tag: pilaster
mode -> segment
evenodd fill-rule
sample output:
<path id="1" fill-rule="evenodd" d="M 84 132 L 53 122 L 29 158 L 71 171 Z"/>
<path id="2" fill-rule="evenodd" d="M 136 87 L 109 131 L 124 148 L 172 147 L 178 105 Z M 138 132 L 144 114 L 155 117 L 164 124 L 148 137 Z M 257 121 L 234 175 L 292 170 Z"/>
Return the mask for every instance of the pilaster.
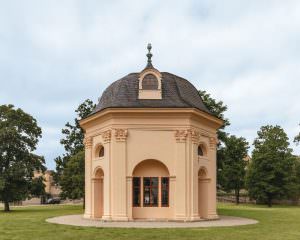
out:
<path id="1" fill-rule="evenodd" d="M 111 170 L 112 176 L 111 180 L 112 184 L 112 219 L 120 221 L 128 221 L 127 200 L 127 186 L 126 177 L 127 161 L 126 142 L 128 134 L 128 130 L 121 128 L 113 128 L 112 149 L 112 153 Z"/>
<path id="2" fill-rule="evenodd" d="M 190 204 L 191 208 L 190 209 L 190 219 L 191 221 L 195 221 L 200 219 L 198 209 L 198 148 L 200 141 L 201 136 L 200 132 L 195 129 L 190 129 L 189 132 L 190 132 L 191 146 L 191 153 L 190 164 L 191 162 L 190 181 L 191 194 Z"/>
<path id="3" fill-rule="evenodd" d="M 174 208 L 175 212 L 175 219 L 178 220 L 186 220 L 187 210 L 187 171 L 187 158 L 186 154 L 187 150 L 187 143 L 188 133 L 187 129 L 181 129 L 175 131 L 176 148 L 176 152 L 175 154 L 176 158 L 175 163 L 176 180 L 175 197 L 176 200 Z"/>
<path id="4" fill-rule="evenodd" d="M 111 165 L 112 155 L 111 138 L 112 132 L 111 134 L 111 129 L 108 129 L 101 133 L 102 138 L 103 140 L 105 152 L 105 162 L 103 162 L 104 170 L 103 193 L 104 191 L 103 198 L 103 214 L 102 219 L 105 220 L 111 220 L 111 201 L 112 197 L 111 188 Z"/>
<path id="5" fill-rule="evenodd" d="M 91 192 L 92 184 L 92 152 L 93 138 L 91 137 L 86 137 L 84 138 L 85 152 L 85 210 L 84 217 L 87 218 L 91 218 L 92 216 L 92 190 Z"/>
<path id="6" fill-rule="evenodd" d="M 217 214 L 216 207 L 217 209 L 216 197 L 217 199 L 216 192 L 216 168 L 217 148 L 218 140 L 216 136 L 211 136 L 209 139 L 210 157 L 209 155 L 210 163 L 210 170 L 211 168 L 210 177 L 209 175 L 210 179 L 208 186 L 209 190 L 208 189 L 209 194 L 208 199 L 208 219 L 217 219 L 219 218 Z"/>

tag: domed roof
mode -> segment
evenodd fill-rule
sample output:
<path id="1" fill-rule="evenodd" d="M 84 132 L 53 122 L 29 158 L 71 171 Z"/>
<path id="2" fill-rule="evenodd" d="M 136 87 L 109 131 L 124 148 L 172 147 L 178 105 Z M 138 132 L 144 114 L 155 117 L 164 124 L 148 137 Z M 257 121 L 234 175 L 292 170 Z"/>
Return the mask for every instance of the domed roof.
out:
<path id="1" fill-rule="evenodd" d="M 151 44 L 148 44 L 147 49 L 148 49 L 147 58 L 148 58 L 146 67 L 141 73 L 132 73 L 112 83 L 103 93 L 98 104 L 92 113 L 95 113 L 108 108 L 195 108 L 208 113 L 211 114 L 204 104 L 196 88 L 187 80 L 167 72 L 160 72 L 152 66 L 152 61 Z"/>
<path id="2" fill-rule="evenodd" d="M 162 99 L 139 99 L 139 73 L 132 73 L 112 83 L 103 93 L 93 113 L 98 112 L 107 108 L 195 108 L 211 114 L 204 104 L 196 88 L 187 80 L 167 72 L 161 72 L 161 81 Z"/>

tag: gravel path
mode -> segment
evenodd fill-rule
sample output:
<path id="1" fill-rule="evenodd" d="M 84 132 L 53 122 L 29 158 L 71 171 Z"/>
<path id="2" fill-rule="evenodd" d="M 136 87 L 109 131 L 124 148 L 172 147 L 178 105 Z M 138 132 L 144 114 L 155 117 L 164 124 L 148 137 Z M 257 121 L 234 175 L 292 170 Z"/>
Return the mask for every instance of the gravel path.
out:
<path id="1" fill-rule="evenodd" d="M 119 222 L 104 222 L 100 220 L 95 220 L 83 219 L 82 215 L 67 215 L 46 219 L 47 222 L 52 223 L 69 225 L 76 226 L 94 227 L 113 228 L 190 228 L 209 227 L 234 226 L 254 224 L 258 223 L 258 221 L 251 219 L 237 217 L 227 216 L 220 216 L 219 220 L 208 221 L 188 222 L 163 222 L 141 221 Z"/>

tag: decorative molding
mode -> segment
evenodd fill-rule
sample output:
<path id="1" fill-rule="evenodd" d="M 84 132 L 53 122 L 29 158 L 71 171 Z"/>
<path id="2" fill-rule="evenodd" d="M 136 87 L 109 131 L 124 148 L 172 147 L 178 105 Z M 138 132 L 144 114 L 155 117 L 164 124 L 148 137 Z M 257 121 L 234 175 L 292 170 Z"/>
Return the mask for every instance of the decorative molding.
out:
<path id="1" fill-rule="evenodd" d="M 201 136 L 200 132 L 194 129 L 189 129 L 188 132 L 189 130 L 189 134 L 193 143 L 198 144 L 199 144 L 200 138 L 200 134 Z"/>
<path id="2" fill-rule="evenodd" d="M 210 183 L 211 181 L 211 179 L 209 178 L 205 178 L 205 179 L 198 177 L 199 181 L 202 183 Z"/>
<path id="3" fill-rule="evenodd" d="M 85 146 L 86 149 L 88 149 L 92 148 L 93 140 L 93 138 L 91 137 L 85 137 L 83 142 Z"/>
<path id="4" fill-rule="evenodd" d="M 179 142 L 185 142 L 187 139 L 189 133 L 188 130 L 176 130 L 175 135 L 176 141 Z"/>
<path id="5" fill-rule="evenodd" d="M 218 139 L 215 137 L 210 137 L 209 140 L 209 145 L 210 149 L 215 149 L 217 144 L 218 144 Z"/>
<path id="6" fill-rule="evenodd" d="M 201 131 L 201 136 L 204 137 L 209 138 L 210 137 L 208 133 L 202 132 Z"/>
<path id="7" fill-rule="evenodd" d="M 93 176 L 92 181 L 100 181 L 104 179 L 104 177 L 102 176 L 100 177 L 94 177 Z"/>
<path id="8" fill-rule="evenodd" d="M 107 130 L 105 131 L 101 134 L 103 139 L 104 143 L 109 143 L 111 140 L 111 130 Z"/>
<path id="9" fill-rule="evenodd" d="M 200 140 L 200 135 L 201 135 L 199 131 L 193 128 L 188 128 L 190 129 L 180 130 L 176 130 L 175 135 L 176 141 L 179 142 L 184 142 L 188 139 L 186 138 L 190 138 L 193 143 L 198 144 Z"/>
<path id="10" fill-rule="evenodd" d="M 115 135 L 114 133 L 116 140 L 117 141 L 126 141 L 128 134 L 128 130 L 126 129 L 114 129 L 115 131 Z"/>
<path id="11" fill-rule="evenodd" d="M 213 136 L 209 135 L 211 136 L 205 134 L 205 135 L 200 131 L 194 128 L 188 128 L 186 129 L 176 130 L 175 133 L 175 138 L 177 142 L 186 142 L 187 139 L 190 139 L 192 143 L 196 144 L 200 144 L 201 142 L 201 138 L 205 136 L 205 137 L 209 138 L 209 148 L 211 149 L 215 149 L 218 143 L 218 141 L 217 137 Z"/>

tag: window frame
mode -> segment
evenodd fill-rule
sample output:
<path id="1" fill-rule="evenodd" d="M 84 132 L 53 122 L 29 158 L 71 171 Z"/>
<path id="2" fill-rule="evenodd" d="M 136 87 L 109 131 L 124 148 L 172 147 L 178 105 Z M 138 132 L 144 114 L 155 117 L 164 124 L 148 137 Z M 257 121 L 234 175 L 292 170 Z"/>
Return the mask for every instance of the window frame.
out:
<path id="1" fill-rule="evenodd" d="M 141 207 L 141 197 L 142 199 L 141 192 L 141 177 L 133 177 L 132 180 L 132 206 L 135 207 Z M 139 195 L 138 200 L 139 198 L 139 203 L 137 204 L 136 205 L 134 201 L 135 197 L 134 198 L 135 194 L 135 189 L 139 189 Z M 134 183 L 134 179 L 139 179 L 139 186 L 135 186 Z"/>
<path id="2" fill-rule="evenodd" d="M 170 177 L 162 177 L 160 178 L 161 182 L 161 187 L 160 185 L 161 191 L 161 197 L 160 201 L 161 203 L 161 207 L 169 207 L 169 202 L 170 200 L 169 196 L 170 196 L 169 192 L 170 188 Z M 163 191 L 166 190 L 167 192 L 167 200 L 168 198 L 167 204 L 163 204 L 162 199 L 163 201 Z M 163 186 L 163 179 L 167 179 L 168 181 L 167 186 L 165 189 Z"/>
<path id="3" fill-rule="evenodd" d="M 159 207 L 159 177 L 143 177 L 143 199 L 142 198 L 143 203 L 143 207 Z M 150 182 L 149 189 L 149 204 L 145 204 L 145 183 L 144 185 L 145 180 L 144 180 L 145 178 L 149 178 Z M 152 189 L 156 189 L 157 191 L 157 204 L 153 204 L 151 203 Z M 151 183 L 152 183 L 152 179 L 157 179 L 157 186 L 154 187 Z"/>
<path id="4" fill-rule="evenodd" d="M 145 90 L 159 90 L 159 81 L 156 76 L 152 73 L 149 73 L 145 75 L 142 80 L 142 89 Z M 150 79 L 151 78 L 153 79 Z"/>

